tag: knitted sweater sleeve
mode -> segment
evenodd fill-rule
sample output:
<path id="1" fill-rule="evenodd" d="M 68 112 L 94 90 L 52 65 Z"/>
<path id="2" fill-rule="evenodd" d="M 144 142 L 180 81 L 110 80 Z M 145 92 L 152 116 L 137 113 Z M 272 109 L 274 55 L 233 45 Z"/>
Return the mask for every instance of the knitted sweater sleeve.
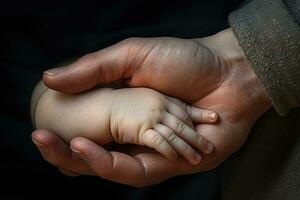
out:
<path id="1" fill-rule="evenodd" d="M 300 106 L 300 0 L 253 0 L 241 8 L 233 12 L 229 16 L 229 22 L 239 42 L 256 74 L 266 89 L 273 105 L 279 114 L 284 115 L 294 108 Z"/>

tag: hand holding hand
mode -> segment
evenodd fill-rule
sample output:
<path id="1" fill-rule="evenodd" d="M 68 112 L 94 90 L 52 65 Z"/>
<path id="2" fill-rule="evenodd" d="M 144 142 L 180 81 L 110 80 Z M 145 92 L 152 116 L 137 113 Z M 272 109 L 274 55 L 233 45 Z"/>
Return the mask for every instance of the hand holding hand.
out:
<path id="1" fill-rule="evenodd" d="M 104 83 L 125 78 L 128 85 L 132 87 L 141 86 L 151 88 L 171 96 L 179 98 L 195 106 L 216 111 L 219 115 L 219 123 L 214 125 L 200 124 L 196 126 L 198 132 L 212 142 L 215 148 L 213 153 L 209 155 L 204 155 L 203 160 L 199 165 L 192 165 L 184 160 L 169 161 L 159 154 L 140 147 L 122 147 L 113 151 L 109 151 L 84 138 L 76 138 L 71 141 L 71 150 L 52 133 L 45 131 L 35 131 L 32 136 L 34 141 L 40 144 L 39 147 L 45 159 L 60 168 L 80 174 L 95 174 L 103 178 L 130 185 L 143 186 L 156 183 L 174 176 L 198 172 L 214 168 L 235 151 L 244 143 L 254 122 L 266 111 L 270 108 L 271 104 L 264 89 L 250 66 L 230 28 L 215 35 L 199 39 L 155 38 L 133 38 L 125 40 L 117 44 L 97 52 L 86 55 L 70 66 L 49 71 L 44 74 L 44 81 L 49 87 L 65 93 L 77 93 L 93 87 L 100 83 Z M 43 149 L 48 149 L 46 154 Z"/>

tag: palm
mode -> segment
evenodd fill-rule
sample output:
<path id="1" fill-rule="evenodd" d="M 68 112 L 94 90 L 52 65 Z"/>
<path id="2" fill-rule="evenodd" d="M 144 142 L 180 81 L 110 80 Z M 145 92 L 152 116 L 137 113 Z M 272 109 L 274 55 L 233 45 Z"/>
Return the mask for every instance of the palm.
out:
<path id="1" fill-rule="evenodd" d="M 231 66 L 222 65 L 220 61 L 222 58 L 213 53 L 213 51 L 199 42 L 194 40 L 188 40 L 173 38 L 156 38 L 146 40 L 146 42 L 133 46 L 128 53 L 133 54 L 128 56 L 133 58 L 129 64 L 140 68 L 133 75 L 130 82 L 131 86 L 140 86 L 149 87 L 184 100 L 199 107 L 207 108 L 218 112 L 221 118 L 219 125 L 198 125 L 198 131 L 210 140 L 224 153 L 237 148 L 232 145 L 237 143 L 241 144 L 240 140 L 244 141 L 247 135 L 245 134 L 236 134 L 242 137 L 233 137 L 235 130 L 240 130 L 248 132 L 252 124 L 242 124 L 244 118 L 248 117 L 239 114 L 245 112 L 241 109 L 249 106 L 250 102 L 246 91 L 240 83 L 239 70 L 237 70 L 229 75 Z M 235 68 L 244 70 L 245 62 L 234 63 L 239 66 Z M 231 136 L 236 142 L 225 139 Z M 230 141 L 230 144 L 225 144 L 225 141 Z M 223 151 L 225 147 L 228 151 Z M 140 62 L 133 62 L 138 60 Z"/>
<path id="2" fill-rule="evenodd" d="M 233 63 L 239 65 L 236 71 L 229 76 L 230 70 L 228 66 L 221 66 L 216 57 L 208 48 L 192 40 L 185 40 L 169 38 L 159 38 L 149 42 L 151 46 L 146 43 L 140 46 L 138 45 L 128 53 L 134 53 L 138 52 L 145 55 L 135 54 L 133 61 L 137 61 L 136 57 L 143 57 L 144 59 L 137 63 L 128 63 L 132 66 L 137 65 L 138 69 L 133 75 L 129 82 L 131 86 L 139 86 L 150 87 L 170 95 L 183 99 L 196 106 L 213 110 L 219 114 L 220 118 L 219 123 L 214 125 L 204 124 L 198 124 L 196 127 L 197 131 L 213 143 L 215 147 L 215 151 L 211 156 L 204 155 L 204 160 L 199 166 L 192 166 L 184 160 L 178 160 L 176 164 L 169 161 L 159 154 L 147 148 L 133 147 L 128 153 L 128 147 L 125 148 L 126 152 L 136 158 L 143 160 L 147 173 L 141 171 L 141 175 L 149 175 L 146 179 L 148 183 L 152 183 L 183 173 L 189 173 L 211 169 L 220 163 L 240 147 L 244 143 L 255 120 L 254 116 L 245 115 L 247 108 L 251 107 L 251 98 L 241 83 L 239 75 L 241 70 L 245 70 L 244 62 Z"/>
<path id="3" fill-rule="evenodd" d="M 138 68 L 133 74 L 129 82 L 131 86 L 141 86 L 150 87 L 169 95 L 182 99 L 191 103 L 201 98 L 212 90 L 216 88 L 221 81 L 224 70 L 211 50 L 195 40 L 190 40 L 164 37 L 162 38 L 157 38 L 143 39 L 141 43 L 138 39 L 129 40 L 130 44 L 129 51 L 125 51 L 128 55 L 120 57 L 131 58 L 126 61 L 126 65 Z"/>
<path id="4" fill-rule="evenodd" d="M 252 116 L 247 115 L 248 111 L 244 108 L 250 107 L 251 103 L 247 101 L 249 98 L 246 93 L 241 92 L 240 86 L 234 84 L 234 80 L 229 80 L 233 83 L 224 83 L 218 88 L 202 99 L 195 103 L 200 107 L 205 107 L 211 109 L 215 111 L 219 114 L 220 118 L 219 123 L 215 125 L 201 124 L 197 125 L 196 128 L 198 132 L 209 140 L 212 141 L 215 146 L 216 153 L 217 153 L 215 158 L 216 164 L 220 163 L 240 147 L 245 141 L 255 120 Z M 246 106 L 242 104 L 246 104 Z"/>
<path id="5" fill-rule="evenodd" d="M 235 151 L 244 143 L 255 120 L 248 120 L 252 116 L 242 115 L 243 111 L 237 109 L 243 104 L 247 104 L 250 102 L 241 102 L 241 99 L 247 99 L 244 95 L 248 95 L 244 92 L 237 97 L 236 93 L 240 86 L 234 86 L 234 79 L 230 79 L 211 92 L 211 93 L 196 101 L 194 105 L 201 107 L 205 107 L 217 111 L 220 117 L 219 123 L 214 125 L 204 124 L 198 124 L 196 127 L 197 131 L 211 141 L 215 147 L 214 153 L 210 155 L 203 155 L 204 157 L 203 162 L 196 166 L 195 165 L 191 165 L 183 159 L 179 159 L 175 162 L 171 162 L 160 154 L 150 149 L 138 146 L 117 146 L 116 151 L 125 153 L 124 156 L 131 160 L 132 168 L 141 169 L 134 172 L 134 176 L 138 176 L 140 179 L 132 179 L 132 182 L 126 182 L 132 185 L 145 185 L 153 184 L 174 176 L 208 170 L 214 168 Z M 136 160 L 143 160 L 143 165 L 142 169 L 139 165 L 140 163 Z M 132 176 L 127 174 L 129 178 Z M 117 177 L 114 181 L 118 181 Z M 121 178 L 119 182 L 123 182 Z M 141 184 L 140 180 L 144 180 Z"/>
<path id="6" fill-rule="evenodd" d="M 248 134 L 237 134 L 236 131 L 243 131 L 248 133 L 255 120 L 252 116 L 247 116 L 247 109 L 251 107 L 251 97 L 242 83 L 244 82 L 248 83 L 247 77 L 241 77 L 240 74 L 251 74 L 246 66 L 248 64 L 243 60 L 231 63 L 222 62 L 223 58 L 215 53 L 213 49 L 195 40 L 189 40 L 174 38 L 156 38 L 143 40 L 143 43 L 131 40 L 132 47 L 126 56 L 132 58 L 127 65 L 134 66 L 139 69 L 131 76 L 130 86 L 139 86 L 150 87 L 164 93 L 184 100 L 191 104 L 213 110 L 218 112 L 221 118 L 219 125 L 197 125 L 198 131 L 209 139 L 218 147 L 222 153 L 231 153 L 239 147 L 234 144 L 242 145 Z M 230 137 L 236 141 L 226 139 Z M 223 142 L 228 140 L 230 144 Z M 248 122 L 246 125 L 244 121 Z"/>

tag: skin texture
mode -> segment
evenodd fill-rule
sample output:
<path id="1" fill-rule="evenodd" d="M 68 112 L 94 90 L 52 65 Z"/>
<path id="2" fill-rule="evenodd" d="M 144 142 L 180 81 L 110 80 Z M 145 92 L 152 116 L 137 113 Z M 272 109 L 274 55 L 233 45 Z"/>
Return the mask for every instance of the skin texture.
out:
<path id="1" fill-rule="evenodd" d="M 201 155 L 196 150 L 204 152 L 208 154 L 212 152 L 213 146 L 194 129 L 193 123 L 214 123 L 217 119 L 216 113 L 189 106 L 185 104 L 177 99 L 163 95 L 154 90 L 146 88 L 126 88 L 122 89 L 100 88 L 76 95 L 69 95 L 54 91 L 54 90 L 37 87 L 33 94 L 33 100 L 37 99 L 36 95 L 41 93 L 36 90 L 40 89 L 44 91 L 37 101 L 36 106 L 33 110 L 36 128 L 50 130 L 54 132 L 65 141 L 69 143 L 72 138 L 81 136 L 89 139 L 100 145 L 105 145 L 109 143 L 114 142 L 121 144 L 134 144 L 143 146 L 147 146 L 156 150 L 171 160 L 177 160 L 177 152 L 192 164 L 198 164 L 201 160 Z"/>
<path id="2" fill-rule="evenodd" d="M 231 29 L 227 29 L 210 37 L 195 39 L 161 38 L 133 38 L 125 40 L 115 45 L 83 57 L 69 66 L 45 72 L 43 78 L 48 87 L 66 93 L 77 93 L 93 87 L 100 83 L 108 82 L 125 78 L 128 85 L 133 87 L 140 86 L 151 88 L 163 93 L 183 100 L 195 106 L 216 111 L 219 116 L 219 123 L 214 125 L 202 124 L 196 125 L 196 130 L 214 144 L 214 152 L 208 155 L 203 155 L 202 162 L 198 165 L 192 165 L 182 159 L 171 162 L 159 154 L 142 147 L 120 145 L 115 149 L 106 149 L 85 138 L 74 138 L 70 144 L 71 149 L 51 132 L 44 130 L 37 130 L 32 135 L 33 140 L 46 160 L 56 166 L 75 174 L 93 174 L 117 182 L 140 187 L 157 183 L 171 177 L 213 169 L 221 163 L 230 155 L 243 145 L 253 125 L 258 118 L 272 106 L 264 89 L 250 66 Z"/>

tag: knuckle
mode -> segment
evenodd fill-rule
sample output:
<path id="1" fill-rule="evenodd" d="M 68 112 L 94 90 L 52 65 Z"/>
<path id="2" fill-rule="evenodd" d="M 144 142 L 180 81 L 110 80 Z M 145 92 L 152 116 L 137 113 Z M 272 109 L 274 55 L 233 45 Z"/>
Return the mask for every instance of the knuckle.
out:
<path id="1" fill-rule="evenodd" d="M 184 108 L 185 108 L 185 103 L 182 101 L 176 98 L 172 97 L 172 101 L 178 105 Z"/>
<path id="2" fill-rule="evenodd" d="M 152 102 L 149 106 L 148 112 L 153 119 L 155 119 L 155 121 L 157 121 L 163 118 L 165 114 L 166 109 L 165 108 L 163 103 L 161 102 Z"/>
<path id="3" fill-rule="evenodd" d="M 191 106 L 187 106 L 186 111 L 190 116 L 193 114 L 193 108 Z"/>
<path id="4" fill-rule="evenodd" d="M 206 117 L 206 116 L 205 112 L 204 112 L 200 110 L 199 111 L 199 115 L 200 119 L 205 119 Z"/>
<path id="5" fill-rule="evenodd" d="M 187 116 L 189 116 L 190 110 L 191 112 L 191 107 L 187 104 L 185 102 L 181 102 L 181 104 Z"/>
<path id="6" fill-rule="evenodd" d="M 182 107 L 183 105 L 184 110 L 188 111 L 188 107 L 189 107 L 186 103 L 182 102 Z"/>
<path id="7" fill-rule="evenodd" d="M 162 116 L 160 115 L 164 114 L 165 109 L 163 108 L 161 104 L 157 103 L 155 104 L 153 104 L 150 109 L 150 112 L 154 114 L 156 116 Z"/>
<path id="8" fill-rule="evenodd" d="M 178 133 L 183 133 L 185 128 L 185 124 L 182 122 L 177 120 L 175 123 L 176 129 Z"/>
<path id="9" fill-rule="evenodd" d="M 153 140 L 152 140 L 155 145 L 156 143 L 156 146 L 158 146 L 162 144 L 163 142 L 163 138 L 158 135 L 154 136 L 153 135 Z"/>
<path id="10" fill-rule="evenodd" d="M 156 108 L 159 110 L 161 110 L 165 109 L 165 105 L 166 107 L 165 102 L 166 102 L 164 98 L 159 95 L 155 93 L 154 92 L 153 98 L 152 96 L 150 103 L 151 101 L 151 107 Z"/>
<path id="11" fill-rule="evenodd" d="M 182 113 L 182 117 L 184 121 L 190 120 L 189 119 L 190 117 L 187 111 L 186 110 Z"/>
<path id="12" fill-rule="evenodd" d="M 83 56 L 79 59 L 79 61 L 86 62 L 92 62 L 96 60 L 97 56 L 97 55 L 94 51 L 93 53 L 89 53 Z"/>
<path id="13" fill-rule="evenodd" d="M 198 135 L 196 139 L 196 143 L 197 147 L 202 148 L 204 141 L 202 136 Z"/>
<path id="14" fill-rule="evenodd" d="M 176 142 L 177 138 L 176 134 L 173 132 L 171 132 L 171 133 L 167 135 L 167 138 L 169 142 L 174 143 Z"/>

